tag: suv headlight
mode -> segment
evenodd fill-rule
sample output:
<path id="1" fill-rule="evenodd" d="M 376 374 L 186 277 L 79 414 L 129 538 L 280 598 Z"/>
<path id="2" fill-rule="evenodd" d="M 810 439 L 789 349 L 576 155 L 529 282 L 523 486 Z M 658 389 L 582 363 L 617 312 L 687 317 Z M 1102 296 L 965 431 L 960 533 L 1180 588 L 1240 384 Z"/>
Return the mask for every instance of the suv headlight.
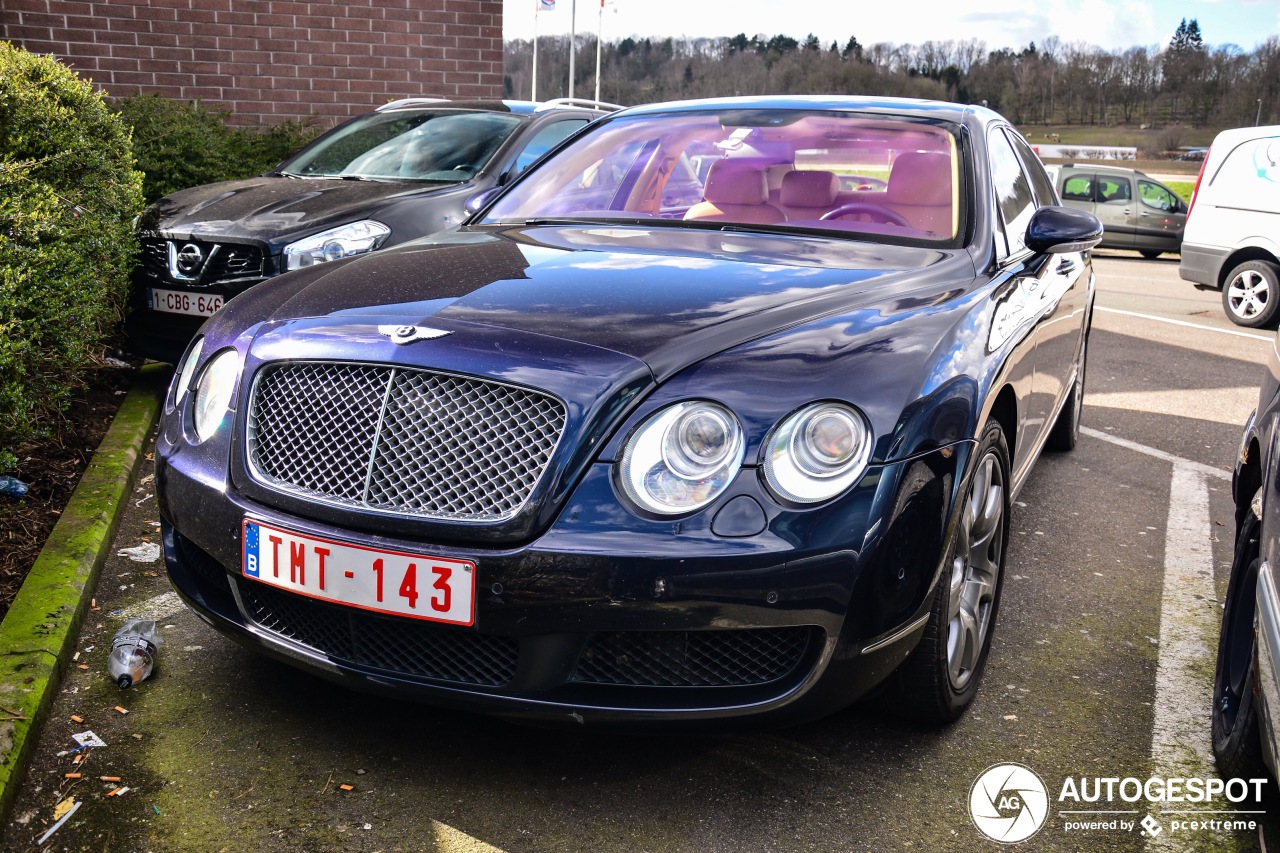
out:
<path id="1" fill-rule="evenodd" d="M 857 481 L 865 469 L 871 453 L 871 433 L 863 415 L 851 406 L 835 402 L 820 402 L 806 406 L 784 419 L 767 442 L 764 469 L 767 484 L 780 498 L 797 503 L 815 503 L 835 496 Z"/>
<path id="2" fill-rule="evenodd" d="M 285 270 L 292 270 L 370 252 L 379 247 L 391 233 L 390 227 L 373 220 L 365 220 L 330 229 L 289 244 L 284 248 Z"/>
<path id="3" fill-rule="evenodd" d="M 202 372 L 194 392 L 194 427 L 198 440 L 202 442 L 212 436 L 221 424 L 231 402 L 240 372 L 239 354 L 234 350 L 229 348 L 211 359 Z"/>
<path id="4" fill-rule="evenodd" d="M 628 440 L 618 465 L 618 478 L 623 491 L 638 506 L 651 512 L 665 515 L 691 512 L 709 504 L 727 488 L 740 468 L 744 452 L 743 431 L 734 415 L 723 406 L 703 401 L 686 401 L 669 406 L 649 417 Z"/>

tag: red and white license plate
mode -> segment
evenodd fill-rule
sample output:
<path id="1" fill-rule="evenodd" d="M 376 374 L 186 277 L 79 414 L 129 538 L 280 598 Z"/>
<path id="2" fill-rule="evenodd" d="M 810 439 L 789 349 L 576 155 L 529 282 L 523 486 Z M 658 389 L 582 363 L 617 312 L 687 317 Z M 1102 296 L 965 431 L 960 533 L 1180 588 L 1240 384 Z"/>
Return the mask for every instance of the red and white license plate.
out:
<path id="1" fill-rule="evenodd" d="M 318 599 L 376 612 L 467 626 L 474 624 L 475 564 L 468 561 L 376 549 L 305 536 L 246 518 L 243 522 L 243 575 L 272 586 Z"/>
<path id="2" fill-rule="evenodd" d="M 148 307 L 153 311 L 205 317 L 212 316 L 223 305 L 223 296 L 219 294 L 204 294 L 148 288 Z"/>

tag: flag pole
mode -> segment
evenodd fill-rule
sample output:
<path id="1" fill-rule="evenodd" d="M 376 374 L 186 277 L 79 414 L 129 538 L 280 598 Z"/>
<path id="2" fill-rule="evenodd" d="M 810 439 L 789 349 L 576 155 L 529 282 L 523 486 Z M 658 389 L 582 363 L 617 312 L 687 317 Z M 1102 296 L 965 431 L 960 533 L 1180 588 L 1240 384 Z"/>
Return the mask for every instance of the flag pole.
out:
<path id="1" fill-rule="evenodd" d="M 571 101 L 574 96 L 574 71 L 576 47 L 576 0 L 571 0 L 571 37 L 570 41 L 568 97 Z"/>
<path id="2" fill-rule="evenodd" d="M 535 8 L 533 38 L 533 57 L 531 91 L 531 100 L 536 102 L 538 55 L 538 16 L 541 5 L 541 0 L 535 0 Z"/>
<path id="3" fill-rule="evenodd" d="M 594 100 L 598 103 L 601 99 L 601 66 L 602 44 L 602 30 L 603 12 L 605 4 L 605 0 L 600 0 L 600 6 L 598 14 L 598 31 L 597 40 L 596 63 L 595 96 Z"/>

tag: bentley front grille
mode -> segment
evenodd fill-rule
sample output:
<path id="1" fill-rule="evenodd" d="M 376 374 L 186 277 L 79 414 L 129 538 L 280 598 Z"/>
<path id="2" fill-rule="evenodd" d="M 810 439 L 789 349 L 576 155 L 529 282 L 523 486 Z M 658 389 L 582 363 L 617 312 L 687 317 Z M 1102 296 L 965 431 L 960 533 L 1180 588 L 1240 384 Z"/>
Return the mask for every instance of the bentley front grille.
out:
<path id="1" fill-rule="evenodd" d="M 490 522 L 512 518 L 528 498 L 544 472 L 565 425 L 565 408 L 559 400 L 541 393 L 495 382 L 424 370 L 349 363 L 291 362 L 265 366 L 256 379 L 248 416 L 248 457 L 253 478 L 272 488 L 337 504 L 420 518 Z"/>

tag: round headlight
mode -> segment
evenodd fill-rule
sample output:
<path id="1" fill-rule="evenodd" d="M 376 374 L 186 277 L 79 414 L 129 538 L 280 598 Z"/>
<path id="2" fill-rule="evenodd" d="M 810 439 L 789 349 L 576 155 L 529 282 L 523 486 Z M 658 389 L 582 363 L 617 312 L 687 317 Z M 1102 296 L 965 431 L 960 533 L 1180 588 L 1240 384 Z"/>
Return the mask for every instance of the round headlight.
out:
<path id="1" fill-rule="evenodd" d="M 717 404 L 699 401 L 687 401 L 670 406 L 649 417 L 628 440 L 618 465 L 618 478 L 625 494 L 641 508 L 659 514 L 675 514 L 691 512 L 709 504 L 727 488 L 741 466 L 744 450 L 742 430 L 732 413 Z"/>
<path id="2" fill-rule="evenodd" d="M 199 338 L 191 348 L 181 368 L 177 378 L 174 394 L 174 405 L 180 403 L 189 389 L 196 365 L 199 361 L 203 346 L 203 338 Z"/>
<path id="3" fill-rule="evenodd" d="M 853 407 L 840 403 L 823 402 L 810 405 L 790 415 L 776 428 L 767 445 L 764 468 L 766 480 L 773 491 L 784 500 L 800 503 L 813 503 L 834 497 L 854 483 L 865 470 L 871 451 L 871 434 L 864 417 Z"/>
<path id="4" fill-rule="evenodd" d="M 204 441 L 216 432 L 231 402 L 239 374 L 239 357 L 235 350 L 227 350 L 212 358 L 202 372 L 195 390 L 194 407 L 194 426 L 198 440 Z"/>

